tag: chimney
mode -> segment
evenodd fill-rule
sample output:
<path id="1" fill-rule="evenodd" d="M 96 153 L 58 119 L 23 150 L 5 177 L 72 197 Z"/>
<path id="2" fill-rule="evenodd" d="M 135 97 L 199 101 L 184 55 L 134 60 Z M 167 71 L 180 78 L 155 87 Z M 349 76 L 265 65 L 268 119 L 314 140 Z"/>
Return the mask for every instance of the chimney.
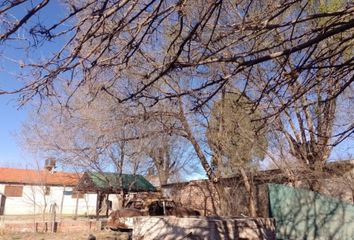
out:
<path id="1" fill-rule="evenodd" d="M 43 167 L 49 171 L 53 171 L 56 166 L 55 167 L 56 163 L 55 158 L 51 157 L 49 159 L 48 157 L 45 161 L 45 166 Z"/>

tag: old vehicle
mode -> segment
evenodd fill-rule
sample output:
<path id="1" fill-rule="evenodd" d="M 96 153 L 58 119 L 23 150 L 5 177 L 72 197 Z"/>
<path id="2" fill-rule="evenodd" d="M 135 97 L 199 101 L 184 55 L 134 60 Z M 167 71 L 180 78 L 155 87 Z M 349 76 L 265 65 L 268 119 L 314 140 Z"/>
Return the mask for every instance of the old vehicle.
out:
<path id="1" fill-rule="evenodd" d="M 107 224 L 108 227 L 113 230 L 125 230 L 133 228 L 133 221 L 132 217 L 147 216 L 174 216 L 179 217 L 196 216 L 200 216 L 200 213 L 197 211 L 187 207 L 178 206 L 173 200 L 167 199 L 153 199 L 144 201 L 142 200 L 133 200 L 128 202 L 125 208 L 113 211 L 110 215 Z"/>
<path id="2" fill-rule="evenodd" d="M 145 208 L 147 203 L 141 199 L 135 199 L 128 201 L 128 202 L 125 206 L 125 208 L 132 208 L 141 210 L 145 210 L 143 209 Z"/>

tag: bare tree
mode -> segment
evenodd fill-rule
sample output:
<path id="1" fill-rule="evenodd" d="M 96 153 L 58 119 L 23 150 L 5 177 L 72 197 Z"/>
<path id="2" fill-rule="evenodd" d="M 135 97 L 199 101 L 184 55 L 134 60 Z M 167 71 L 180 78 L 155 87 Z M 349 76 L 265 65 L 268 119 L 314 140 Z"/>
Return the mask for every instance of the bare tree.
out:
<path id="1" fill-rule="evenodd" d="M 125 112 L 124 117 L 114 116 L 115 121 L 113 127 L 105 121 L 83 121 L 84 125 L 94 129 L 102 127 L 105 132 L 93 136 L 82 131 L 75 122 L 64 126 L 72 140 L 80 136 L 84 138 L 63 150 L 70 150 L 80 163 L 81 155 L 90 156 L 93 166 L 101 161 L 104 147 L 127 140 L 140 144 L 140 140 L 156 131 L 142 131 L 143 127 L 160 117 L 178 119 L 159 126 L 158 131 L 169 132 L 186 138 L 193 147 L 204 170 L 210 180 L 218 183 L 218 177 L 213 170 L 205 152 L 207 148 L 197 122 L 209 117 L 210 107 L 220 95 L 223 88 L 227 85 L 237 88 L 252 100 L 254 112 L 258 108 L 267 113 L 262 119 L 274 124 L 284 133 L 294 156 L 308 162 L 317 162 L 308 166 L 312 168 L 323 162 L 330 152 L 328 148 L 328 135 L 332 134 L 333 109 L 337 100 L 353 84 L 353 52 L 354 6 L 349 2 L 341 1 L 337 4 L 306 0 L 280 1 L 177 0 L 96 1 L 92 0 L 78 1 L 62 1 L 65 12 L 64 16 L 53 23 L 45 23 L 41 16 L 50 3 L 46 0 L 39 1 L 33 4 L 28 0 L 16 1 L 6 1 L 0 5 L 0 17 L 2 21 L 0 32 L 1 44 L 16 43 L 24 44 L 31 61 L 16 59 L 22 70 L 23 85 L 17 90 L 2 89 L 0 93 L 20 93 L 20 105 L 36 97 L 42 102 L 51 101 L 58 103 L 57 111 L 66 111 L 70 115 L 75 95 L 79 95 L 83 103 L 89 105 L 102 95 L 109 96 L 112 102 L 121 108 L 119 112 Z M 53 41 L 62 47 L 41 60 L 31 53 L 49 41 Z M 291 133 L 285 133 L 292 128 L 283 123 L 290 110 L 290 121 L 299 119 L 296 132 L 300 131 L 300 140 Z M 353 133 L 354 124 L 349 124 L 346 129 L 337 134 L 340 141 Z M 25 8 L 30 9 L 21 15 L 21 10 L 12 20 L 9 12 Z M 308 115 L 315 113 L 319 124 L 311 123 Z M 124 144 L 114 146 L 118 149 L 124 145 L 124 149 L 133 150 Z M 160 105 L 171 106 L 171 109 L 158 109 Z M 314 156 L 314 148 L 322 155 Z M 90 94 L 82 94 L 82 89 L 86 89 Z M 322 93 L 316 98 L 316 91 Z M 104 100 L 99 106 L 106 106 Z"/>
<path id="2" fill-rule="evenodd" d="M 147 169 L 151 166 L 150 158 L 160 178 L 161 184 L 165 184 L 169 178 L 183 175 L 182 173 L 194 169 L 190 164 L 191 157 L 188 145 L 172 133 L 172 128 L 177 124 L 171 112 L 164 110 L 163 106 L 157 106 L 148 111 L 141 107 L 118 102 L 113 98 L 103 93 L 92 98 L 91 91 L 83 91 L 73 96 L 70 106 L 62 107 L 61 104 L 48 102 L 42 105 L 40 111 L 33 115 L 32 121 L 24 125 L 21 136 L 24 136 L 24 144 L 30 149 L 39 151 L 46 156 L 56 156 L 63 165 L 102 172 L 107 171 L 113 171 L 120 175 L 124 172 L 145 174 Z"/>
<path id="3" fill-rule="evenodd" d="M 268 64 L 275 59 L 283 63 L 271 69 L 274 76 L 263 88 L 261 92 L 253 97 L 258 102 L 263 99 L 264 93 L 281 90 L 283 85 L 291 82 L 291 79 L 284 78 L 282 73 L 291 56 L 296 56 L 303 59 L 294 67 L 293 74 L 302 69 L 317 69 L 317 63 L 336 59 L 349 51 L 348 60 L 335 64 L 322 66 L 335 71 L 340 75 L 349 74 L 349 78 L 341 79 L 333 96 L 339 96 L 353 81 L 351 47 L 354 22 L 351 16 L 354 10 L 352 4 L 342 1 L 334 7 L 328 7 L 320 1 L 291 1 L 285 3 L 281 1 L 201 1 L 178 0 L 98 1 L 62 1 L 63 7 L 66 11 L 63 17 L 50 24 L 43 21 L 40 14 L 48 8 L 49 1 L 43 0 L 31 5 L 29 0 L 21 1 L 6 1 L 1 5 L 0 16 L 3 20 L 0 37 L 3 43 L 22 40 L 20 33 L 24 32 L 29 48 L 39 47 L 47 41 L 57 41 L 63 47 L 45 59 L 30 63 L 25 61 L 20 64 L 34 73 L 23 87 L 12 92 L 21 92 L 23 103 L 37 95 L 42 97 L 62 95 L 62 89 L 57 81 L 63 81 L 72 86 L 70 96 L 82 86 L 97 81 L 107 74 L 107 69 L 115 70 L 108 81 L 95 90 L 105 92 L 113 96 L 120 102 L 144 99 L 144 104 L 148 105 L 165 98 L 175 98 L 181 95 L 193 95 L 196 99 L 192 107 L 197 109 L 212 99 L 226 83 L 237 83 L 244 86 L 244 91 L 248 90 L 252 82 L 250 78 L 240 79 L 240 73 L 252 71 L 253 67 Z M 176 74 L 190 79 L 190 86 L 177 94 L 166 89 L 162 91 L 154 90 L 164 82 L 164 77 Z M 287 92 L 296 100 L 319 83 L 314 80 L 303 83 L 298 93 Z M 323 46 L 323 42 L 332 38 L 337 38 L 331 46 Z M 277 107 L 278 111 L 291 104 L 292 100 L 288 100 Z M 8 13 L 14 10 L 19 10 L 19 14 L 12 19 Z M 199 84 L 193 83 L 197 77 Z M 311 58 L 315 52 L 320 53 Z M 20 12 L 27 7 L 28 11 Z M 280 35 L 285 36 L 278 41 Z M 2 93 L 9 92 L 3 89 Z M 324 101 L 332 99 L 328 97 Z"/>
<path id="4" fill-rule="evenodd" d="M 86 103 L 87 99 L 83 93 L 74 100 L 70 108 L 62 108 L 60 104 L 50 103 L 42 106 L 41 110 L 32 116 L 32 121 L 24 125 L 22 131 L 26 145 L 34 150 L 39 150 L 44 154 L 56 156 L 64 164 L 84 168 L 89 168 L 97 171 L 110 170 L 122 173 L 125 162 L 124 158 L 129 156 L 131 160 L 138 160 L 139 150 L 139 143 L 135 141 L 134 150 L 127 142 L 136 138 L 132 133 L 135 129 L 130 127 L 128 121 L 123 114 L 125 111 L 119 112 L 113 108 L 114 102 L 109 102 L 108 98 L 96 97 L 94 102 L 90 104 Z M 131 162 L 131 166 L 125 166 L 134 168 L 133 164 L 139 164 Z"/>
<path id="5" fill-rule="evenodd" d="M 340 98 L 335 96 L 341 87 L 339 79 L 347 79 L 351 77 L 347 75 L 337 75 L 339 72 L 326 68 L 323 63 L 317 63 L 317 69 L 299 69 L 295 72 L 297 59 L 291 59 L 283 71 L 284 78 L 288 78 L 290 82 L 282 86 L 292 93 L 290 95 L 283 91 L 269 91 L 265 97 L 261 107 L 269 106 L 264 111 L 273 116 L 272 120 L 268 122 L 279 136 L 271 135 L 274 140 L 278 139 L 278 149 L 285 148 L 282 151 L 288 152 L 297 160 L 299 165 L 312 171 L 321 173 L 328 159 L 333 148 L 343 141 L 353 133 L 353 121 L 341 119 L 339 110 L 336 106 L 345 102 L 347 97 L 343 94 Z M 267 66 L 263 67 L 257 67 L 253 77 L 258 79 L 260 85 L 266 85 L 272 77 L 267 75 Z M 303 83 L 311 81 L 316 82 L 311 89 L 297 98 L 292 97 L 302 92 Z M 321 186 L 320 182 L 315 179 L 308 181 L 309 185 L 312 190 L 320 190 Z M 292 103 L 286 107 L 279 113 L 275 113 L 277 106 L 282 105 L 290 99 Z M 283 64 L 283 61 L 275 61 L 274 64 Z M 335 63 L 328 60 L 328 65 L 334 65 Z M 344 60 L 343 58 L 338 58 L 337 63 Z M 328 45 L 333 41 L 329 41 L 323 44 Z M 316 58 L 317 54 L 316 52 L 311 58 Z M 349 87 L 346 91 L 350 91 Z"/>
<path id="6" fill-rule="evenodd" d="M 177 98 L 183 95 L 191 96 L 193 100 L 188 106 L 196 110 L 212 100 L 225 84 L 236 85 L 245 92 L 249 92 L 257 107 L 270 91 L 289 96 L 284 101 L 273 106 L 271 116 L 282 112 L 305 94 L 317 87 L 321 88 L 320 82 L 314 78 L 306 78 L 294 92 L 291 88 L 285 89 L 284 85 L 291 85 L 294 80 L 291 76 L 300 75 L 305 71 L 310 72 L 319 68 L 335 72 L 337 84 L 333 94 L 324 97 L 321 102 L 330 101 L 343 93 L 353 81 L 352 35 L 354 23 L 351 17 L 354 11 L 352 4 L 341 1 L 332 1 L 325 3 L 318 1 L 292 1 L 288 3 L 268 1 L 239 1 L 235 3 L 228 1 L 154 1 L 62 1 L 63 6 L 66 10 L 65 15 L 51 24 L 42 21 L 40 14 L 47 9 L 49 2 L 44 0 L 30 6 L 28 1 L 7 1 L 2 4 L 0 13 L 3 20 L 0 36 L 4 43 L 23 40 L 18 34 L 21 29 L 26 35 L 29 49 L 39 47 L 48 40 L 57 42 L 64 47 L 45 59 L 30 63 L 23 60 L 20 65 L 34 74 L 28 80 L 19 90 L 2 92 L 21 92 L 23 103 L 35 96 L 56 98 L 61 104 L 66 105 L 76 91 L 84 85 L 101 82 L 101 84 L 94 84 L 93 92 L 103 92 L 109 94 L 119 102 L 133 102 L 150 106 L 163 99 Z M 166 78 L 178 76 L 188 81 L 188 85 L 177 94 L 166 86 Z M 256 67 L 265 67 L 270 76 L 264 84 L 260 84 L 252 76 Z M 58 80 L 72 86 L 65 99 L 61 97 L 64 90 Z M 6 13 L 13 10 L 20 10 L 27 7 L 29 10 L 14 16 Z M 253 90 L 254 85 L 262 87 L 257 91 Z M 325 43 L 333 38 L 330 45 Z"/>
<path id="7" fill-rule="evenodd" d="M 152 139 L 150 139 L 150 143 L 147 147 L 146 153 L 152 161 L 152 167 L 149 169 L 155 172 L 159 179 L 160 184 L 162 185 L 166 184 L 170 181 L 179 181 L 185 178 L 184 174 L 192 173 L 198 170 L 193 166 L 193 162 L 191 158 L 192 155 L 189 148 L 189 144 L 178 136 L 174 135 L 173 136 L 160 134 L 159 136 L 152 136 Z"/>

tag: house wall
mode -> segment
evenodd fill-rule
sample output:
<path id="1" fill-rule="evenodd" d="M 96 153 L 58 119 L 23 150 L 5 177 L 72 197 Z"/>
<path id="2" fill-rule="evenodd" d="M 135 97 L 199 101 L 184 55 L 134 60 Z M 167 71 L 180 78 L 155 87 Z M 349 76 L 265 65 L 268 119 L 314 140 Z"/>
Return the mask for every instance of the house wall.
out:
<path id="1" fill-rule="evenodd" d="M 42 214 L 44 209 L 46 213 L 50 213 L 50 206 L 56 203 L 56 212 L 58 216 L 61 213 L 65 215 L 75 215 L 75 212 L 77 199 L 73 197 L 70 193 L 73 189 L 72 187 L 54 186 L 49 186 L 50 190 L 48 195 L 44 195 L 44 188 L 41 186 L 26 185 L 22 185 L 10 184 L 16 186 L 23 186 L 23 190 L 22 197 L 6 197 L 4 215 L 21 215 Z M 83 197 L 78 199 L 78 208 L 77 214 L 82 215 L 94 215 L 96 207 L 96 201 L 97 199 L 96 194 L 84 194 Z M 0 184 L 0 193 L 5 194 L 5 184 Z"/>
<path id="2" fill-rule="evenodd" d="M 112 201 L 112 210 L 116 210 L 122 208 L 123 201 L 121 196 L 118 194 L 110 194 L 108 198 L 108 200 Z"/>
<path id="3" fill-rule="evenodd" d="M 140 199 L 144 200 L 151 199 L 157 199 L 162 197 L 161 192 L 132 192 L 125 195 L 125 201 L 124 199 L 125 204 L 129 202 L 129 200 L 136 199 Z M 123 208 L 123 199 L 121 194 L 109 194 L 108 201 L 109 199 L 112 203 L 112 210 L 115 210 Z"/>

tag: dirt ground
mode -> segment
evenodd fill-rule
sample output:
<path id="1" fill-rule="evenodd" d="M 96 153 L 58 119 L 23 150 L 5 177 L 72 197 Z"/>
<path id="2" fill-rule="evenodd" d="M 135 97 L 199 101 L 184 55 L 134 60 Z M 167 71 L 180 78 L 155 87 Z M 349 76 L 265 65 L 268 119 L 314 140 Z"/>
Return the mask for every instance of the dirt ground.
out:
<path id="1" fill-rule="evenodd" d="M 87 240 L 89 236 L 90 233 L 87 232 L 78 232 L 74 233 L 4 233 L 0 234 L 0 239 L 3 240 L 59 240 Z M 127 240 L 130 238 L 129 237 L 127 233 L 111 232 L 100 231 L 102 232 L 95 232 L 91 233 L 91 234 L 95 236 L 97 240 Z"/>

